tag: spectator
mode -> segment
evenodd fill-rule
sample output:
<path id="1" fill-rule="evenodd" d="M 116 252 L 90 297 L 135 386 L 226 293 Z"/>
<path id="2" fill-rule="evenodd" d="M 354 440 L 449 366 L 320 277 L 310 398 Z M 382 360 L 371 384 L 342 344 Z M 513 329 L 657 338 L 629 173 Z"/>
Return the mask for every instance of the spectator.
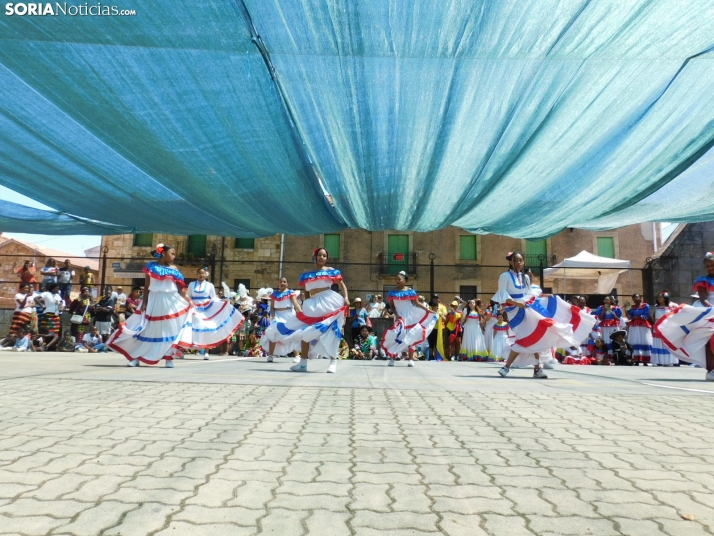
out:
<path id="1" fill-rule="evenodd" d="M 369 314 L 369 318 L 380 318 L 384 316 L 385 305 L 380 294 L 372 295 L 369 306 L 370 307 Z"/>
<path id="2" fill-rule="evenodd" d="M 84 266 L 83 272 L 80 276 L 80 283 L 81 287 L 85 287 L 89 289 L 90 296 L 95 296 L 94 286 L 94 277 L 90 270 L 90 266 Z"/>
<path id="3" fill-rule="evenodd" d="M 11 350 L 18 352 L 34 351 L 34 349 L 31 338 L 29 330 L 23 328 L 18 334 L 15 344 Z"/>
<path id="4" fill-rule="evenodd" d="M 20 275 L 20 291 L 25 284 L 29 284 L 33 291 L 36 287 L 37 281 L 34 275 L 35 273 L 35 267 L 33 262 L 26 260 L 23 265 L 18 271 Z"/>
<path id="5" fill-rule="evenodd" d="M 71 333 L 79 342 L 86 331 L 91 319 L 92 307 L 92 300 L 89 287 L 83 287 L 80 296 L 72 302 L 69 308 L 71 327 Z"/>
<path id="6" fill-rule="evenodd" d="M 109 336 L 112 332 L 112 315 L 114 314 L 116 303 L 116 299 L 112 297 L 112 288 L 108 285 L 105 289 L 103 297 L 99 301 L 94 308 L 94 324 L 102 338 L 102 342 L 106 342 Z"/>
<path id="7" fill-rule="evenodd" d="M 60 294 L 65 303 L 69 303 L 72 286 L 72 279 L 75 275 L 75 271 L 71 269 L 69 259 L 66 259 L 63 264 L 59 269 L 58 274 L 58 282 L 60 286 Z"/>
<path id="8" fill-rule="evenodd" d="M 356 341 L 359 336 L 362 327 L 367 326 L 371 327 L 371 322 L 369 319 L 369 315 L 366 309 L 362 305 L 362 301 L 360 297 L 354 299 L 354 305 L 350 315 L 353 319 L 351 327 L 352 340 Z"/>
<path id="9" fill-rule="evenodd" d="M 445 325 L 446 317 L 448 313 L 446 306 L 441 303 L 439 294 L 434 294 L 432 299 L 436 304 L 436 311 L 439 316 L 439 320 L 437 324 L 436 330 L 445 330 Z"/>
<path id="10" fill-rule="evenodd" d="M 108 351 L 108 347 L 104 343 L 101 336 L 98 328 L 94 326 L 89 333 L 85 333 L 82 339 L 82 346 L 90 353 L 94 353 L 101 352 L 105 353 Z M 111 293 L 108 298 L 111 299 Z"/>
<path id="11" fill-rule="evenodd" d="M 137 286 L 132 288 L 130 295 L 126 298 L 125 309 L 125 319 L 127 319 L 140 307 L 142 299 L 141 298 L 141 288 Z"/>
<path id="12" fill-rule="evenodd" d="M 125 311 L 126 313 L 126 307 L 127 295 L 123 291 L 122 287 L 117 287 L 115 291 L 112 293 L 112 297 L 116 300 L 115 303 L 115 313 L 120 323 L 126 321 Z"/>
<path id="13" fill-rule="evenodd" d="M 361 328 L 360 333 L 355 340 L 354 347 L 351 352 L 354 359 L 371 360 L 375 359 L 377 356 L 377 341 L 375 336 L 371 334 L 369 329 L 366 325 Z"/>
<path id="14" fill-rule="evenodd" d="M 446 336 L 449 346 L 449 357 L 454 361 L 459 354 L 460 348 L 460 343 L 461 325 L 460 321 L 462 314 L 458 311 L 459 303 L 456 299 L 451 302 L 451 310 L 447 313 L 445 325 L 446 327 Z"/>
<path id="15" fill-rule="evenodd" d="M 75 339 L 72 335 L 70 331 L 66 331 L 62 339 L 57 346 L 58 352 L 75 352 L 76 343 Z"/>
<path id="16" fill-rule="evenodd" d="M 625 341 L 627 333 L 625 330 L 618 330 L 613 332 L 610 337 L 612 341 L 612 354 L 616 365 L 623 366 L 633 366 L 633 347 Z"/>
<path id="17" fill-rule="evenodd" d="M 42 316 L 42 320 L 40 324 L 40 328 L 50 334 L 55 334 L 58 338 L 61 330 L 60 313 L 64 308 L 64 303 L 60 294 L 60 285 L 55 283 L 50 285 L 48 290 L 40 295 L 44 307 L 44 311 Z"/>
<path id="18" fill-rule="evenodd" d="M 54 258 L 48 258 L 45 265 L 41 270 L 43 277 L 42 284 L 48 287 L 52 284 L 56 284 L 58 281 L 58 274 L 59 270 L 56 265 L 56 262 Z"/>
<path id="19" fill-rule="evenodd" d="M 433 329 L 429 334 L 427 338 L 428 344 L 428 348 L 426 358 L 426 360 L 436 360 L 436 349 L 439 332 L 437 322 L 437 328 Z M 438 314 L 438 303 L 435 301 L 430 301 L 428 305 L 430 310 Z"/>
<path id="20" fill-rule="evenodd" d="M 12 319 L 10 334 L 15 335 L 19 333 L 20 329 L 24 329 L 28 327 L 32 321 L 32 316 L 35 311 L 35 303 L 30 284 L 26 283 L 21 288 L 20 292 L 15 295 L 15 299 L 16 307 Z"/>
<path id="21" fill-rule="evenodd" d="M 45 328 L 41 328 L 40 332 L 33 337 L 34 350 L 42 352 L 47 351 L 52 351 L 56 350 L 59 339 L 59 336 L 55 333 L 47 332 Z"/>

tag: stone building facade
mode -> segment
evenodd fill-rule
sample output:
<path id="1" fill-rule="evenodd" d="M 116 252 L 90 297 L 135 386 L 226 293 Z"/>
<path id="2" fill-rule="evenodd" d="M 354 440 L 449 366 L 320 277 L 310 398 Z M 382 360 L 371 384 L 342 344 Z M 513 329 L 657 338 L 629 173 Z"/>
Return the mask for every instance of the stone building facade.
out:
<path id="1" fill-rule="evenodd" d="M 54 258 L 57 262 L 57 266 L 62 265 L 65 259 L 69 259 L 72 267 L 76 274 L 73 280 L 73 295 L 79 292 L 79 276 L 85 266 L 89 266 L 95 280 L 97 280 L 98 270 L 98 261 L 94 259 L 79 257 L 70 254 L 12 238 L 0 236 L 0 309 L 15 309 L 14 297 L 18 290 L 20 278 L 17 270 L 22 267 L 25 260 L 34 261 L 36 270 L 35 277 L 38 282 L 42 281 L 40 270 L 49 258 Z"/>
<path id="2" fill-rule="evenodd" d="M 102 244 L 107 249 L 108 263 L 106 278 L 107 284 L 128 286 L 142 281 L 141 267 L 150 259 L 150 251 L 159 241 L 177 247 L 177 264 L 188 280 L 194 279 L 198 265 L 215 263 L 213 283 L 225 282 L 234 290 L 241 281 L 253 292 L 263 286 L 275 286 L 278 275 L 283 273 L 295 288 L 300 274 L 311 266 L 312 250 L 319 246 L 327 247 L 333 258 L 333 264 L 342 270 L 352 297 L 360 296 L 364 301 L 371 294 L 384 293 L 394 286 L 397 272 L 403 269 L 410 274 L 410 284 L 420 293 L 429 295 L 431 288 L 431 254 L 434 258 L 434 290 L 450 299 L 455 294 L 489 299 L 497 289 L 497 280 L 506 267 L 505 255 L 518 249 L 526 254 L 527 264 L 536 271 L 536 283 L 541 263 L 545 268 L 582 251 L 630 260 L 634 271 L 620 275 L 615 289 L 620 295 L 643 291 L 641 269 L 654 252 L 653 225 L 644 223 L 610 231 L 593 232 L 574 229 L 564 231 L 546 240 L 530 241 L 495 235 L 474 235 L 453 226 L 433 232 L 368 231 L 348 229 L 334 234 L 307 236 L 278 235 L 256 239 L 210 236 L 191 237 L 171 235 L 121 235 L 104 237 Z M 545 287 L 557 292 L 593 294 L 597 285 L 594 281 L 569 280 L 566 287 L 562 281 L 546 282 Z"/>
<path id="3" fill-rule="evenodd" d="M 704 223 L 684 224 L 680 225 L 670 237 L 657 254 L 652 257 L 647 266 L 651 273 L 651 284 L 653 295 L 663 290 L 669 290 L 671 299 L 676 303 L 692 304 L 693 280 L 705 273 L 703 262 L 704 255 L 709 251 L 714 251 L 714 222 L 702 222 Z"/>

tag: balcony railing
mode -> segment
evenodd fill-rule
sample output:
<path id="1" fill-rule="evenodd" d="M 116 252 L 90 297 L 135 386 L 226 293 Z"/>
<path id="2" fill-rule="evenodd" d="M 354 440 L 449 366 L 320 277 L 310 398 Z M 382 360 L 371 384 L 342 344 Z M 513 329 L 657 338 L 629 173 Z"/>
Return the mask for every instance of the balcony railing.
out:
<path id="1" fill-rule="evenodd" d="M 404 270 L 410 276 L 416 275 L 417 271 L 417 262 L 418 254 L 414 252 L 401 254 L 397 253 L 390 255 L 383 253 L 378 254 L 379 264 L 379 275 L 395 275 Z"/>

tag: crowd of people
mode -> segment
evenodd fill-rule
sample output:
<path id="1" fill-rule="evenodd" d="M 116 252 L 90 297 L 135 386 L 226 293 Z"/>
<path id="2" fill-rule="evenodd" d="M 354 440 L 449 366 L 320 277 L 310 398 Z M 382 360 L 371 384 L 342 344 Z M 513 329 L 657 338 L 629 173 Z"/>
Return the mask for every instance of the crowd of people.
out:
<path id="1" fill-rule="evenodd" d="M 10 333 L 0 341 L 1 349 L 18 351 L 121 352 L 129 361 L 129 366 L 155 364 L 164 359 L 169 368 L 187 352 L 201 353 L 208 360 L 208 351 L 216 347 L 221 353 L 266 358 L 270 363 L 278 356 L 293 357 L 295 371 L 306 371 L 309 357 L 330 358 L 329 372 L 335 372 L 337 358 L 386 359 L 390 366 L 403 359 L 411 367 L 417 359 L 506 362 L 498 373 L 505 377 L 511 369 L 532 365 L 536 378 L 546 378 L 543 368 L 550 368 L 556 360 L 564 364 L 679 366 L 680 360 L 707 368 L 707 379 L 714 379 L 714 345 L 711 301 L 714 296 L 714 253 L 705 256 L 706 275 L 694 281 L 697 301 L 692 307 L 671 303 L 668 291 L 659 292 L 652 307 L 636 294 L 621 307 L 611 295 L 595 310 L 588 309 L 586 296 L 574 296 L 567 302 L 557 296 L 544 295 L 524 266 L 521 253 L 508 254 L 509 269 L 499 277 L 499 290 L 485 308 L 480 299 L 463 300 L 456 295 L 447 309 L 436 293 L 429 302 L 408 286 L 408 275 L 400 271 L 396 286 L 384 299 L 377 293 L 365 308 L 360 297 L 351 302 L 340 271 L 328 266 L 328 254 L 323 247 L 312 252 L 316 270 L 303 272 L 299 281 L 302 291 L 291 290 L 286 278 L 280 277 L 276 290 L 262 287 L 253 299 L 242 285 L 235 294 L 226 287 L 215 290 L 206 268 L 198 268 L 196 280 L 186 285 L 182 274 L 173 265 L 175 250 L 161 243 L 153 253 L 157 260 L 145 266 L 145 285 L 132 288 L 128 296 L 119 288 L 106 287 L 98 301 L 85 285 L 77 298 L 68 302 L 68 288 L 61 273 L 69 271 L 69 261 L 59 268 L 51 258 L 42 270 L 45 279 L 38 285 L 27 261 L 20 272 L 21 281 Z M 379 339 L 371 323 L 378 318 L 391 318 L 391 324 Z M 60 317 L 65 310 L 70 316 L 70 330 L 62 335 Z M 350 319 L 351 349 L 344 338 L 345 322 Z M 698 338 L 689 337 L 694 329 Z"/>

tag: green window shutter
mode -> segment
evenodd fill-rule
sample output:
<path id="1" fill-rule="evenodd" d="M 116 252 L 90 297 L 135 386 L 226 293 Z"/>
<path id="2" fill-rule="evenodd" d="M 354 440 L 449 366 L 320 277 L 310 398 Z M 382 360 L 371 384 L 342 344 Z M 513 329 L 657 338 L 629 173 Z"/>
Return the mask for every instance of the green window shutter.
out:
<path id="1" fill-rule="evenodd" d="M 388 274 L 397 274 L 402 271 L 408 272 L 409 256 L 409 235 L 388 235 Z"/>
<path id="2" fill-rule="evenodd" d="M 460 235 L 460 260 L 477 260 L 476 238 L 478 237 L 471 235 Z"/>
<path id="3" fill-rule="evenodd" d="M 614 237 L 597 237 L 597 255 L 608 258 L 615 258 Z"/>
<path id="4" fill-rule="evenodd" d="M 133 246 L 138 247 L 149 247 L 153 246 L 153 233 L 138 233 L 133 235 Z"/>
<path id="5" fill-rule="evenodd" d="M 324 247 L 327 251 L 330 259 L 340 259 L 340 254 L 341 238 L 340 234 L 324 234 Z"/>
<path id="6" fill-rule="evenodd" d="M 533 270 L 534 274 L 540 275 L 540 267 L 541 261 L 545 267 L 548 265 L 547 254 L 547 242 L 546 238 L 541 240 L 526 240 L 526 252 L 524 260 L 526 268 L 529 268 Z"/>
<path id="7" fill-rule="evenodd" d="M 188 237 L 187 254 L 196 257 L 203 257 L 206 255 L 206 251 L 207 235 L 189 235 Z"/>
<path id="8" fill-rule="evenodd" d="M 254 249 L 255 245 L 255 238 L 235 238 L 235 249 Z"/>

